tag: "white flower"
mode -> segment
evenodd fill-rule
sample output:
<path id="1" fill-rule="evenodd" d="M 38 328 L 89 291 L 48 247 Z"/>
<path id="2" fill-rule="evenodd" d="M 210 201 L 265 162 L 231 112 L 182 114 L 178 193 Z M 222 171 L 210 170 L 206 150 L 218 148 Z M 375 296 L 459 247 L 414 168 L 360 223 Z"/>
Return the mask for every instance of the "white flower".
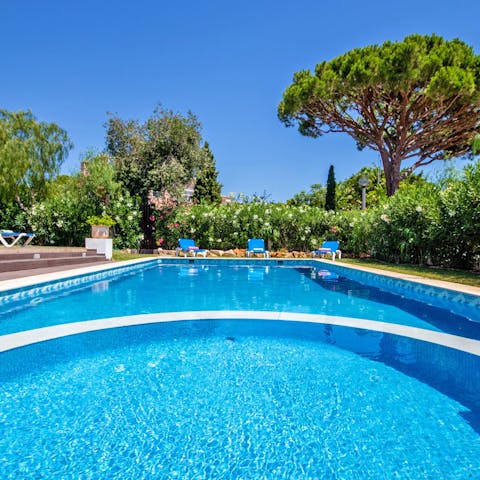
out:
<path id="1" fill-rule="evenodd" d="M 133 216 L 132 215 L 128 215 L 127 218 L 127 220 L 131 221 L 133 218 Z"/>
<path id="2" fill-rule="evenodd" d="M 416 211 L 420 213 L 421 211 L 422 213 L 423 209 L 421 206 L 417 206 L 415 209 Z"/>
<path id="3" fill-rule="evenodd" d="M 390 219 L 386 214 L 382 214 L 380 217 L 382 221 L 387 222 L 385 223 L 390 223 Z"/>

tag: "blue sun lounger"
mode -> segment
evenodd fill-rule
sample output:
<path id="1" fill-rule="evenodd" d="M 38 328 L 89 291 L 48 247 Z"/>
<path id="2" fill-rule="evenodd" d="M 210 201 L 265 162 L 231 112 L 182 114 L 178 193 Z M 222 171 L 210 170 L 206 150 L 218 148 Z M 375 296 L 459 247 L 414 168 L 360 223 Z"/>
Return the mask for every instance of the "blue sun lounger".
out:
<path id="1" fill-rule="evenodd" d="M 334 262 L 336 255 L 341 260 L 341 251 L 339 248 L 339 241 L 324 241 L 321 247 L 317 249 L 312 252 L 312 257 L 319 256 L 331 255 Z"/>
<path id="2" fill-rule="evenodd" d="M 249 239 L 246 254 L 247 257 L 250 257 L 251 254 L 263 254 L 265 258 L 269 258 L 269 251 L 265 249 L 264 239 Z"/>
<path id="3" fill-rule="evenodd" d="M 34 237 L 35 235 L 32 233 L 19 232 L 15 232 L 10 230 L 0 230 L 0 241 L 5 247 L 10 248 L 14 246 L 22 239 L 24 239 L 23 243 L 18 245 L 24 246 L 28 245 Z"/>
<path id="4" fill-rule="evenodd" d="M 195 245 L 195 241 L 192 239 L 185 239 L 183 238 L 178 240 L 178 246 L 176 250 L 177 257 L 181 253 L 183 253 L 185 257 L 190 253 L 194 256 L 201 255 L 205 258 L 208 252 L 208 249 L 201 249 Z"/>

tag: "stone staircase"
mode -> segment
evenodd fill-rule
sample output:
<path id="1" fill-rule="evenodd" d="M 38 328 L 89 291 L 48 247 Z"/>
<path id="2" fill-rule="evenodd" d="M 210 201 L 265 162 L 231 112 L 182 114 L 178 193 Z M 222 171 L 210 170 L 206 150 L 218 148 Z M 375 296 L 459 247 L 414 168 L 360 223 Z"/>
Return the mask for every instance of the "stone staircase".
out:
<path id="1" fill-rule="evenodd" d="M 71 266 L 72 268 L 84 266 L 88 266 L 93 264 L 107 261 L 104 254 L 97 254 L 96 250 L 78 249 L 51 250 L 47 249 L 38 249 L 26 247 L 24 249 L 18 248 L 10 250 L 0 249 L 0 273 L 17 271 L 22 270 L 33 270 L 54 267 L 64 267 Z"/>

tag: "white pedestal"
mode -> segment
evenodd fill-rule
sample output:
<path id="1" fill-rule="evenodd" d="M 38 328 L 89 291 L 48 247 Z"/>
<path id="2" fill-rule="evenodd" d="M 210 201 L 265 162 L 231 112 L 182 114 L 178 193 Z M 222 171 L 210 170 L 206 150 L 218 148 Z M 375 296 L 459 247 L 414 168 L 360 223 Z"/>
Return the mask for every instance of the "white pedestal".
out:
<path id="1" fill-rule="evenodd" d="M 100 254 L 105 254 L 106 260 L 110 260 L 112 257 L 113 246 L 112 239 L 108 238 L 85 238 L 85 247 L 88 249 L 94 249 Z"/>

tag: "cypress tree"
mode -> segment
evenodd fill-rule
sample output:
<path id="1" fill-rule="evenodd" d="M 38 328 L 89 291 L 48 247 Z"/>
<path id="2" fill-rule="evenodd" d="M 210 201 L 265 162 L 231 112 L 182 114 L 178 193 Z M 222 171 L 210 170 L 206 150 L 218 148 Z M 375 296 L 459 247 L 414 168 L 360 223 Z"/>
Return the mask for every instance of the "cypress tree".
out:
<path id="1" fill-rule="evenodd" d="M 214 157 L 211 151 L 210 151 L 208 142 L 206 142 L 203 148 L 206 156 L 206 162 L 204 167 L 199 173 L 196 180 L 194 191 L 192 199 L 195 203 L 221 204 L 221 184 L 217 181 L 218 171 L 216 170 Z"/>
<path id="2" fill-rule="evenodd" d="M 336 209 L 336 184 L 333 165 L 331 165 L 329 169 L 327 183 L 327 187 L 325 201 L 325 210 L 330 211 L 330 210 L 335 211 Z"/>

